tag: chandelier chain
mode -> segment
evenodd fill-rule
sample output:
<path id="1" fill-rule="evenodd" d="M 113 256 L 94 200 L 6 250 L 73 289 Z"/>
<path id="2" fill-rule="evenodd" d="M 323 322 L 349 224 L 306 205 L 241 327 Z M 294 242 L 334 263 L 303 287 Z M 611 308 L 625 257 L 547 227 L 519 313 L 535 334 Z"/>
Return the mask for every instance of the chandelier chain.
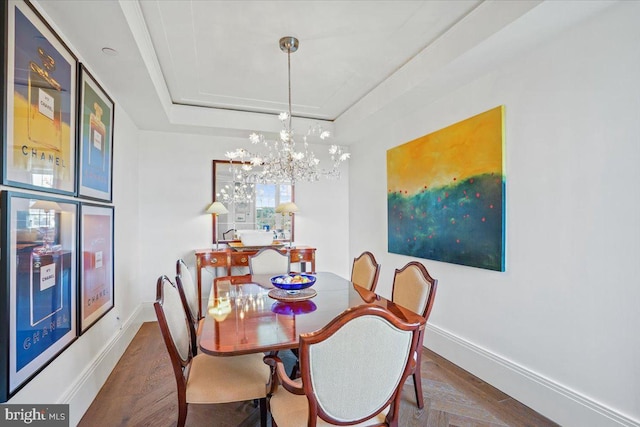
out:
<path id="1" fill-rule="evenodd" d="M 288 68 L 288 97 L 289 119 L 289 129 L 293 128 L 292 127 L 292 107 L 291 86 L 291 51 L 290 47 L 287 48 Z"/>

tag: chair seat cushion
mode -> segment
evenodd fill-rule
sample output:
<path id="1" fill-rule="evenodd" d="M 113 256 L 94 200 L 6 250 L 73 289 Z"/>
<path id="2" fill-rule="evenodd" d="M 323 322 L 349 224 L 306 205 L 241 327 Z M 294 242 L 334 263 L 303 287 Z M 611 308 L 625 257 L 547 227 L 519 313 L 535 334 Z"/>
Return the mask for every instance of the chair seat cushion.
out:
<path id="1" fill-rule="evenodd" d="M 287 391 L 287 390 L 280 386 L 270 399 L 270 408 L 272 416 L 279 427 L 296 426 L 306 426 L 308 418 L 308 401 L 305 395 L 296 395 Z M 385 417 L 390 407 L 388 407 L 375 417 L 362 423 L 352 425 L 349 427 L 362 427 L 385 422 Z M 318 417 L 317 426 L 330 426 L 334 425 L 327 422 Z M 302 382 L 298 378 L 296 382 Z"/>
<path id="2" fill-rule="evenodd" d="M 263 353 L 225 357 L 219 357 L 202 354 L 197 355 L 193 358 L 187 382 L 186 395 L 186 403 L 225 403 L 257 399 L 266 397 L 266 385 L 269 380 L 270 369 L 263 361 Z"/>

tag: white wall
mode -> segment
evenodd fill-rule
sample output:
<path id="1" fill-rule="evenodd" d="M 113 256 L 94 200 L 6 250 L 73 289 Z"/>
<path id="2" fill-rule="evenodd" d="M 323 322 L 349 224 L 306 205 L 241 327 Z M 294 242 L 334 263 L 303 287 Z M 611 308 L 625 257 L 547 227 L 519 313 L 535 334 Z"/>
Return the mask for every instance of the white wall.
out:
<path id="1" fill-rule="evenodd" d="M 636 329 L 640 322 L 640 224 L 640 200 L 637 184 L 640 180 L 640 58 L 640 2 L 620 2 L 532 47 L 504 54 L 490 50 L 494 39 L 441 70 L 447 85 L 436 87 L 428 79 L 410 95 L 367 106 L 371 112 L 385 110 L 371 130 L 351 123 L 337 123 L 336 132 L 354 125 L 361 138 L 352 146 L 353 156 L 350 166 L 350 257 L 371 249 L 383 266 L 377 290 L 389 295 L 394 269 L 413 259 L 387 253 L 386 226 L 386 150 L 499 105 L 506 105 L 507 230 L 507 270 L 503 273 L 420 259 L 440 284 L 424 344 L 564 426 L 640 425 L 640 342 Z M 496 37 L 516 37 L 524 28 L 517 22 Z M 490 67 L 468 68 L 479 56 L 491 58 Z"/>
<path id="2" fill-rule="evenodd" d="M 143 262 L 140 267 L 140 279 L 143 286 L 142 301 L 155 301 L 155 284 L 158 277 L 164 274 L 173 279 L 175 275 L 175 263 L 178 258 L 183 258 L 195 276 L 195 249 L 211 248 L 212 244 L 212 225 L 211 216 L 204 213 L 213 198 L 212 181 L 212 160 L 225 160 L 224 153 L 239 147 L 251 148 L 247 138 L 228 138 L 146 131 L 141 133 L 139 173 L 140 177 L 140 241 L 142 254 L 152 254 L 153 262 Z M 301 184 L 295 187 L 295 199 L 299 209 L 295 221 L 295 244 L 316 246 L 316 266 L 318 270 L 330 270 L 345 276 L 349 275 L 347 214 L 348 186 L 347 171 L 345 167 L 343 180 Z M 212 277 L 203 269 L 203 292 L 207 292 Z M 322 155 L 328 147 L 313 147 L 322 164 L 326 160 Z"/>

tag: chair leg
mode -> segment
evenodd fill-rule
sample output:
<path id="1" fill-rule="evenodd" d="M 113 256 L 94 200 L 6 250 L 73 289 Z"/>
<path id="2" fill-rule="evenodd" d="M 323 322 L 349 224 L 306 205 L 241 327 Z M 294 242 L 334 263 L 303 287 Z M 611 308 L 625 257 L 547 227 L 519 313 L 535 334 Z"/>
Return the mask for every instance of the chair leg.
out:
<path id="1" fill-rule="evenodd" d="M 260 423 L 261 427 L 267 427 L 267 402 L 266 398 L 261 398 L 260 401 Z"/>
<path id="2" fill-rule="evenodd" d="M 413 373 L 413 378 L 414 388 L 416 395 L 416 402 L 419 409 L 423 409 L 424 405 L 424 401 L 423 397 L 421 381 L 421 357 L 422 353 L 421 349 L 417 352 L 416 361 L 416 365 L 415 370 Z"/>
<path id="3" fill-rule="evenodd" d="M 292 368 L 290 375 L 291 380 L 292 379 L 295 379 L 299 377 L 299 365 L 297 361 Z"/>
<path id="4" fill-rule="evenodd" d="M 291 379 L 295 379 L 299 377 L 300 376 L 299 361 L 299 353 L 298 349 L 291 349 L 291 351 L 294 355 L 296 357 L 296 361 L 293 366 L 291 371 L 290 376 Z"/>
<path id="5" fill-rule="evenodd" d="M 184 427 L 186 422 L 188 404 L 185 402 L 179 401 L 178 416 L 178 418 L 177 427 Z"/>
<path id="6" fill-rule="evenodd" d="M 415 389 L 417 405 L 419 409 L 423 409 L 424 405 L 422 390 L 421 383 L 421 376 L 419 371 L 415 371 L 413 375 L 414 389 Z"/>

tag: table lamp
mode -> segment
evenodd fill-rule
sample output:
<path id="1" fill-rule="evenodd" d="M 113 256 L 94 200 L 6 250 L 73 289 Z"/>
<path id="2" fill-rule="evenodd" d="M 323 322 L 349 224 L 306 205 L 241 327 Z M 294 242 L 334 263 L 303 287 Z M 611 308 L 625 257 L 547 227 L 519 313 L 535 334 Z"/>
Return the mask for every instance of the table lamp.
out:
<path id="1" fill-rule="evenodd" d="M 215 233 L 214 232 L 215 240 L 215 250 L 219 249 L 218 244 L 218 221 L 217 216 L 221 214 L 227 214 L 228 210 L 221 202 L 215 201 L 209 207 L 205 212 L 214 215 Z"/>
<path id="2" fill-rule="evenodd" d="M 283 217 L 283 231 L 285 228 L 285 215 L 291 216 L 298 211 L 297 205 L 293 202 L 280 203 L 276 208 L 276 213 L 281 213 Z M 291 243 L 293 239 L 292 233 L 290 233 L 289 246 L 291 248 Z"/>

